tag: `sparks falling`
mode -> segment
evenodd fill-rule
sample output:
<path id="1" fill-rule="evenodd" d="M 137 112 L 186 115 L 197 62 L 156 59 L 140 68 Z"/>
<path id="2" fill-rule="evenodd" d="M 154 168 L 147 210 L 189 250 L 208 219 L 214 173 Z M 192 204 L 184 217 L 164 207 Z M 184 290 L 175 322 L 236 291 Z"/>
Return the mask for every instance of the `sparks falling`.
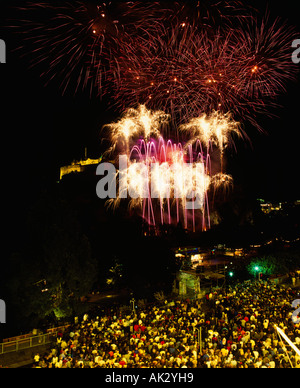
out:
<path id="1" fill-rule="evenodd" d="M 231 131 L 239 134 L 239 124 L 233 121 L 230 115 L 222 115 L 216 112 L 209 116 L 202 116 L 181 127 L 181 131 L 187 131 L 191 138 L 184 144 L 164 139 L 163 132 L 171 118 L 162 111 L 150 111 L 143 105 L 135 109 L 128 109 L 120 120 L 104 127 L 110 129 L 110 139 L 112 143 L 109 155 L 115 152 L 125 160 L 126 168 L 118 171 L 116 177 L 119 184 L 119 194 L 117 198 L 109 200 L 108 204 L 114 208 L 118 207 L 123 199 L 130 197 L 129 204 L 129 210 L 137 209 L 145 221 L 150 225 L 182 223 L 186 229 L 197 230 L 206 230 L 210 227 L 209 204 L 209 190 L 217 191 L 221 188 L 226 190 L 233 185 L 232 177 L 221 172 L 212 175 L 210 164 L 210 153 L 213 147 L 224 150 L 230 140 Z"/>

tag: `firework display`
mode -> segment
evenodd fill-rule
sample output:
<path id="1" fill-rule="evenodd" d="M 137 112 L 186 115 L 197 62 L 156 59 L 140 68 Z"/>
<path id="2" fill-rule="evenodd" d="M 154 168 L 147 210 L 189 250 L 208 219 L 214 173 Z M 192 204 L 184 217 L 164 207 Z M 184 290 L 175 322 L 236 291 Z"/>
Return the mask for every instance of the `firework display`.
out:
<path id="1" fill-rule="evenodd" d="M 23 40 L 31 44 L 32 66 L 41 67 L 41 74 L 47 82 L 59 78 L 63 93 L 70 89 L 76 92 L 87 88 L 92 96 L 94 92 L 101 97 L 109 95 L 109 103 L 121 117 L 118 121 L 105 126 L 111 142 L 107 155 L 126 155 L 126 169 L 121 186 L 132 193 L 130 207 L 140 207 L 143 218 L 151 225 L 169 223 L 182 221 L 186 229 L 191 219 L 192 229 L 196 229 L 196 209 L 193 204 L 188 210 L 187 198 L 197 199 L 201 216 L 200 224 L 203 230 L 210 226 L 208 199 L 209 190 L 226 192 L 233 186 L 233 178 L 224 172 L 224 152 L 227 146 L 234 143 L 234 138 L 248 138 L 241 123 L 247 122 L 259 129 L 258 114 L 269 115 L 279 95 L 286 91 L 286 83 L 296 78 L 296 67 L 291 58 L 291 43 L 295 37 L 295 31 L 278 18 L 273 21 L 269 13 L 262 17 L 253 9 L 237 0 L 219 1 L 161 1 L 149 2 L 133 1 L 90 2 L 77 0 L 73 2 L 32 2 L 18 9 L 22 16 L 12 27 L 23 36 Z M 217 148 L 219 153 L 219 168 L 211 169 L 211 154 Z M 126 195 L 122 191 L 118 198 L 109 201 L 115 208 Z M 188 162 L 191 168 L 185 168 Z"/>
<path id="2" fill-rule="evenodd" d="M 180 126 L 181 131 L 187 131 L 191 137 L 193 143 L 198 139 L 206 145 L 208 153 L 211 144 L 215 144 L 220 150 L 220 154 L 221 174 L 223 173 L 223 162 L 224 150 L 228 145 L 231 141 L 232 133 L 234 133 L 241 138 L 242 134 L 239 123 L 234 121 L 229 114 L 222 114 L 214 110 L 209 117 L 205 114 L 199 117 L 191 119 L 189 123 Z"/>
<path id="3" fill-rule="evenodd" d="M 44 64 L 42 74 L 47 81 L 56 78 L 61 79 L 62 90 L 87 88 L 102 96 L 109 93 L 112 103 L 122 111 L 128 108 L 144 104 L 150 109 L 163 110 L 176 122 L 185 122 L 204 113 L 209 114 L 214 110 L 226 113 L 230 111 L 236 120 L 247 120 L 259 128 L 255 117 L 256 113 L 269 114 L 269 107 L 274 105 L 276 97 L 285 90 L 286 82 L 295 77 L 295 66 L 290 59 L 290 47 L 295 34 L 294 29 L 277 19 L 273 21 L 270 16 L 259 17 L 254 10 L 238 1 L 225 1 L 159 2 L 100 2 L 96 4 L 82 1 L 66 2 L 49 2 L 30 3 L 22 9 L 22 19 L 13 27 L 35 47 L 31 54 L 33 65 Z"/>
<path id="4" fill-rule="evenodd" d="M 120 2 L 116 3 L 106 2 L 93 3 L 89 1 L 76 1 L 27 2 L 25 6 L 18 8 L 19 18 L 9 26 L 22 36 L 23 46 L 18 49 L 27 49 L 27 44 L 31 44 L 30 61 L 32 66 L 41 68 L 41 75 L 47 83 L 55 78 L 60 80 L 62 92 L 64 93 L 69 89 L 76 93 L 81 90 L 86 89 L 101 96 L 107 93 L 112 84 L 112 80 L 118 79 L 118 61 L 124 54 L 124 49 L 131 36 L 137 34 L 146 38 L 155 28 L 160 11 L 158 7 L 151 3 L 145 4 L 138 2 Z"/>
<path id="5" fill-rule="evenodd" d="M 157 141 L 153 140 L 148 141 L 140 140 L 126 156 L 125 163 L 126 168 L 122 170 L 122 178 L 118 170 L 119 186 L 122 187 L 117 198 L 107 202 L 116 208 L 120 203 L 121 198 L 126 198 L 129 194 L 129 208 L 138 210 L 147 223 L 154 226 L 182 222 L 185 228 L 193 230 L 200 229 L 204 230 L 210 226 L 207 193 L 210 183 L 210 178 L 206 171 L 206 166 L 203 156 L 199 154 L 197 160 L 193 158 L 192 149 L 184 150 L 181 145 L 166 141 L 160 136 Z"/>
<path id="6" fill-rule="evenodd" d="M 142 105 L 135 109 L 128 109 L 119 121 L 109 124 L 104 127 L 109 129 L 110 139 L 112 144 L 108 151 L 108 155 L 122 156 L 122 167 L 116 173 L 116 177 L 119 183 L 119 195 L 115 198 L 108 200 L 108 204 L 115 208 L 119 206 L 122 199 L 130 197 L 129 204 L 130 209 L 138 208 L 143 218 L 150 225 L 177 223 L 181 221 L 185 228 L 195 231 L 197 229 L 205 230 L 210 227 L 208 194 L 210 190 L 228 189 L 233 183 L 232 177 L 223 173 L 222 162 L 224 149 L 229 144 L 232 131 L 240 135 L 239 126 L 229 115 L 223 115 L 218 112 L 214 112 L 209 116 L 204 115 L 192 120 L 187 124 L 181 126 L 180 131 L 188 131 L 190 138 L 184 143 L 175 143 L 170 140 L 165 140 L 163 133 L 167 131 L 171 118 L 162 111 L 152 111 Z M 210 155 L 215 146 L 220 150 L 220 172 L 213 173 L 211 168 Z"/>

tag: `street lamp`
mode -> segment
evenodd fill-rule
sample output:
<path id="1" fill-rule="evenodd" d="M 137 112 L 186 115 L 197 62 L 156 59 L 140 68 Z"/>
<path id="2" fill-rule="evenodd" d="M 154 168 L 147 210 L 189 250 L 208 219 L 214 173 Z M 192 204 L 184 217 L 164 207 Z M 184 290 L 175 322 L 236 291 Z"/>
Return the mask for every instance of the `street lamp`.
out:
<path id="1" fill-rule="evenodd" d="M 255 270 L 258 274 L 258 281 L 260 276 L 260 271 L 259 273 L 260 269 L 258 266 L 254 266 L 256 267 L 254 268 Z"/>
<path id="2" fill-rule="evenodd" d="M 130 301 L 130 302 L 132 305 L 132 310 L 135 315 L 135 300 L 133 297 Z"/>

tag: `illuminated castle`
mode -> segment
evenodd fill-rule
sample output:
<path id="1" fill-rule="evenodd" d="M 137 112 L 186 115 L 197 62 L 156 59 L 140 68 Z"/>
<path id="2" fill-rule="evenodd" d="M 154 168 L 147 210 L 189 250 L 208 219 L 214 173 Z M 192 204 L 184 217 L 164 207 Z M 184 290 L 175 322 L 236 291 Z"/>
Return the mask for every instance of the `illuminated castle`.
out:
<path id="1" fill-rule="evenodd" d="M 102 162 L 102 156 L 98 159 L 93 159 L 87 158 L 87 150 L 85 150 L 85 159 L 83 160 L 77 161 L 73 161 L 71 165 L 64 166 L 60 168 L 60 180 L 66 175 L 75 172 L 79 173 L 84 171 L 90 166 L 96 165 Z"/>

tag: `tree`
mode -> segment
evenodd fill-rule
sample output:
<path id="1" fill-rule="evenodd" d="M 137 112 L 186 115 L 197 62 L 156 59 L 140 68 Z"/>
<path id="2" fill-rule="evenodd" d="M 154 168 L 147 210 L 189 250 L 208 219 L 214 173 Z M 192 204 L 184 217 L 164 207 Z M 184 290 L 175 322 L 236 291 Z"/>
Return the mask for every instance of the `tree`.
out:
<path id="1" fill-rule="evenodd" d="M 286 261 L 281 259 L 280 258 L 273 255 L 269 255 L 259 258 L 253 258 L 247 267 L 247 269 L 253 276 L 258 276 L 258 274 L 261 274 L 269 276 L 279 274 L 284 274 L 288 272 L 288 268 L 286 264 Z"/>
<path id="2" fill-rule="evenodd" d="M 27 245 L 22 254 L 14 255 L 11 261 L 11 266 L 13 270 L 12 282 L 10 287 L 12 300 L 21 317 L 32 324 L 36 324 L 40 320 L 52 314 L 59 319 L 78 312 L 80 305 L 80 297 L 89 292 L 96 278 L 97 271 L 96 262 L 92 257 L 90 245 L 87 237 L 81 232 L 75 211 L 66 201 L 45 197 L 38 202 L 31 211 L 28 221 L 27 238 Z"/>

